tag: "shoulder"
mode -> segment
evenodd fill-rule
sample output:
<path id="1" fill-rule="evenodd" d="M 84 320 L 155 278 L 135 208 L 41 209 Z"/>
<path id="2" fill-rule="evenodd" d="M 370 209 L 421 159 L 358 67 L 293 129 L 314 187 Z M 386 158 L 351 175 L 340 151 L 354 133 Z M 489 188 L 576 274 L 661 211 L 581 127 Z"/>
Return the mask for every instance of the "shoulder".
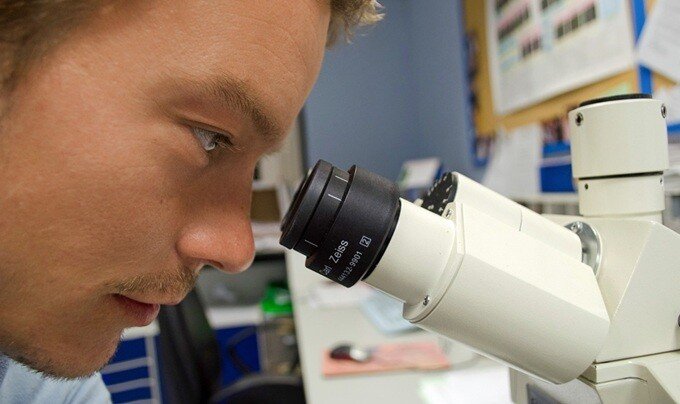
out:
<path id="1" fill-rule="evenodd" d="M 111 403 L 110 395 L 103 382 L 99 372 L 87 378 L 71 380 L 59 380 L 44 376 L 16 362 L 9 360 L 5 376 L 0 385 L 0 403 L 15 404 L 30 402 L 91 403 Z"/>

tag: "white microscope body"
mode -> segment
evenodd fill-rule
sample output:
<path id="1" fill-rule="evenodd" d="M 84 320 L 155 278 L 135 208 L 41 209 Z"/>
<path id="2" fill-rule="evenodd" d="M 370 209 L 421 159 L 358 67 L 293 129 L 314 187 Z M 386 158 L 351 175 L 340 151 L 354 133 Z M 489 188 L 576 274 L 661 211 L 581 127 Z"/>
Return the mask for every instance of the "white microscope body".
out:
<path id="1" fill-rule="evenodd" d="M 541 216 L 489 190 L 459 174 L 452 174 L 455 198 L 446 205 L 440 216 L 402 199 L 399 220 L 382 258 L 364 281 L 404 302 L 404 317 L 419 326 L 458 341 L 484 355 L 510 365 L 512 398 L 517 403 L 577 402 L 582 403 L 680 403 L 680 235 L 660 224 L 664 203 L 663 171 L 668 168 L 667 132 L 662 102 L 647 98 L 612 99 L 585 104 L 570 113 L 573 171 L 578 187 L 581 216 Z"/>
<path id="2" fill-rule="evenodd" d="M 579 204 L 583 218 L 555 217 L 550 218 L 560 224 L 579 219 L 597 232 L 601 251 L 596 267 L 598 284 L 611 321 L 606 341 L 592 363 L 578 379 L 561 386 L 546 384 L 516 372 L 511 372 L 511 383 L 514 401 L 522 403 L 529 402 L 546 394 L 561 402 L 648 403 L 680 402 L 680 236 L 660 223 L 664 208 L 663 171 L 668 168 L 668 159 L 665 108 L 659 101 L 646 99 L 608 102 L 580 108 L 570 113 L 574 177 L 578 180 Z"/>

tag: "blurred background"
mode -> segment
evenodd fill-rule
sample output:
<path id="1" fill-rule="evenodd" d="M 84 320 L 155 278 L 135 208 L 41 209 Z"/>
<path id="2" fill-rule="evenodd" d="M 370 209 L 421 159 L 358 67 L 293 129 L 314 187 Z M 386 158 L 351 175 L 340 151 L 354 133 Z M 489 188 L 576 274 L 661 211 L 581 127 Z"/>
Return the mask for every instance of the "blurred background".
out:
<path id="1" fill-rule="evenodd" d="M 304 402 L 303 389 L 309 402 L 341 402 L 343 389 L 353 389 L 380 397 L 383 382 L 403 387 L 403 402 L 506 402 L 507 371 L 484 364 L 475 355 L 441 343 L 448 355 L 463 355 L 487 373 L 464 385 L 495 386 L 488 401 L 479 389 L 467 396 L 449 386 L 457 384 L 444 373 L 400 372 L 392 379 L 356 375 L 337 382 L 321 372 L 321 362 L 326 350 L 342 342 L 340 335 L 354 336 L 349 342 L 361 346 L 426 339 L 401 319 L 400 304 L 359 287 L 349 294 L 325 283 L 304 281 L 295 274 L 306 271 L 278 246 L 279 223 L 298 183 L 319 158 L 345 169 L 355 164 L 397 182 L 404 197 L 413 200 L 445 171 L 457 171 L 541 213 L 579 214 L 571 176 L 570 151 L 566 113 L 587 99 L 636 92 L 649 93 L 663 100 L 669 108 L 669 140 L 672 169 L 666 174 L 667 202 L 665 225 L 680 229 L 680 86 L 680 49 L 676 43 L 680 33 L 674 18 L 680 17 L 680 6 L 671 0 L 381 0 L 385 17 L 381 24 L 358 31 L 351 44 L 338 44 L 327 52 L 321 74 L 282 151 L 261 161 L 254 181 L 252 215 L 258 255 L 251 269 L 239 275 L 227 275 L 208 267 L 201 276 L 195 295 L 196 305 L 166 314 L 149 327 L 129 330 L 111 364 L 102 373 L 115 401 L 182 402 L 182 391 L 220 391 L 234 402 L 266 402 L 237 400 L 251 389 L 274 392 L 282 402 Z M 352 326 L 344 333 L 336 330 Z"/>

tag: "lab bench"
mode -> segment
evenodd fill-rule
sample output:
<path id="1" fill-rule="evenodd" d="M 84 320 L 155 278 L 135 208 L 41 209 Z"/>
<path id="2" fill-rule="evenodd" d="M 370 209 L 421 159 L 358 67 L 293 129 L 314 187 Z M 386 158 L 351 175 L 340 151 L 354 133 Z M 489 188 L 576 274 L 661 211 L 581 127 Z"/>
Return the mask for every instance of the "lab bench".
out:
<path id="1" fill-rule="evenodd" d="M 457 344 L 425 331 L 420 330 L 396 336 L 390 336 L 382 333 L 369 320 L 359 307 L 320 308 L 310 303 L 308 298 L 310 290 L 326 279 L 304 267 L 304 256 L 294 252 L 287 252 L 286 257 L 288 281 L 294 304 L 294 316 L 306 398 L 309 404 L 335 404 L 385 402 L 393 404 L 413 404 L 430 402 L 422 393 L 423 384 L 434 378 L 441 376 L 475 378 L 475 374 L 491 369 L 498 370 L 504 375 L 485 388 L 495 390 L 499 402 L 510 402 L 510 392 L 505 390 L 508 376 L 506 367 L 476 354 Z M 322 356 L 327 349 L 341 342 L 353 342 L 363 346 L 374 346 L 387 343 L 433 341 L 450 348 L 444 349 L 452 363 L 450 371 L 398 371 L 386 373 L 333 377 L 325 377 L 322 373 Z M 473 394 L 465 402 L 478 402 Z"/>

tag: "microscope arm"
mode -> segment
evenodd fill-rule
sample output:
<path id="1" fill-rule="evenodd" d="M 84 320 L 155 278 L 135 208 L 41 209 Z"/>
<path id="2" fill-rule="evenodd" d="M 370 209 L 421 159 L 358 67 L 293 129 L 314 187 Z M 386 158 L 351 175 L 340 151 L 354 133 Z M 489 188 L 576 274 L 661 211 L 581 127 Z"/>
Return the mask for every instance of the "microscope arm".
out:
<path id="1" fill-rule="evenodd" d="M 581 242 L 574 233 L 556 224 L 459 174 L 445 177 L 434 189 L 455 187 L 455 198 L 444 206 L 442 217 L 402 199 L 400 217 L 390 243 L 378 265 L 364 281 L 404 302 L 404 317 L 420 327 L 461 342 L 479 353 L 507 364 L 512 367 L 550 382 L 563 383 L 578 377 L 592 362 L 604 344 L 609 326 L 609 318 L 592 268 L 581 262 Z"/>

